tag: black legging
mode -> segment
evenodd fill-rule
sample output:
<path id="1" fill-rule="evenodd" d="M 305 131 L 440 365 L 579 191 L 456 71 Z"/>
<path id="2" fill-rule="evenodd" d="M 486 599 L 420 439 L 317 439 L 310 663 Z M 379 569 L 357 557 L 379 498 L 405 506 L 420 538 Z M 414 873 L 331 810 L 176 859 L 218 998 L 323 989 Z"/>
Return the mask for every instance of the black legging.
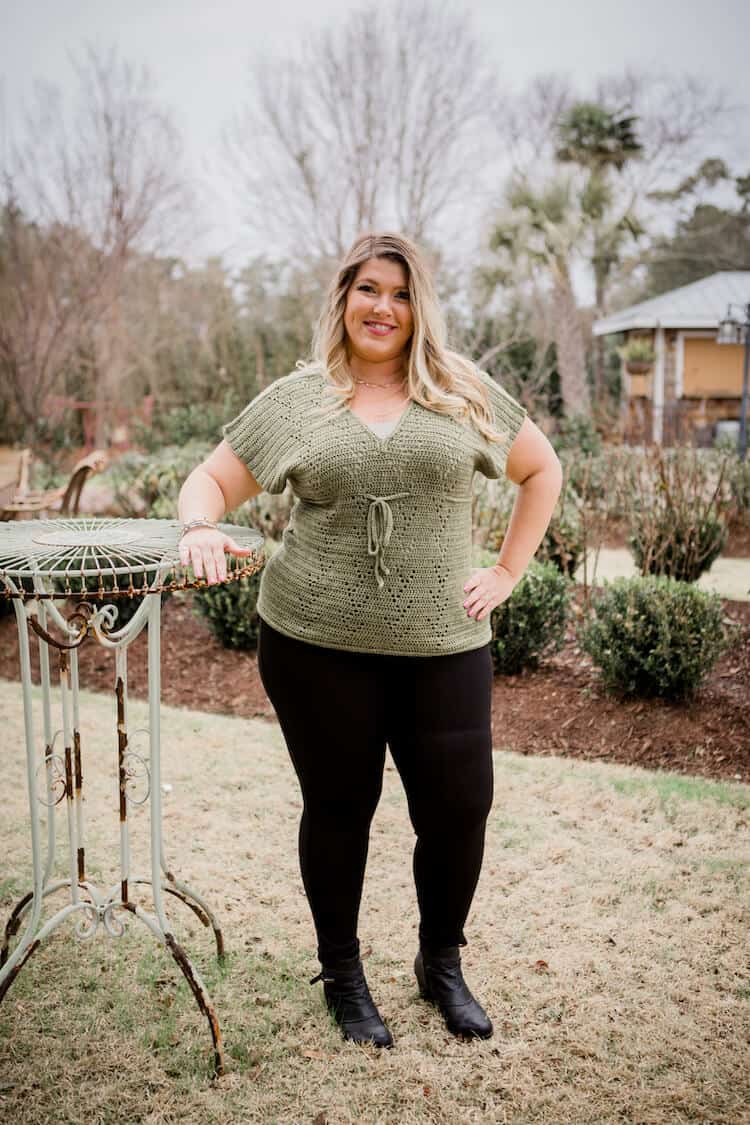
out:
<path id="1" fill-rule="evenodd" d="M 317 933 L 319 958 L 324 964 L 360 953 L 357 926 L 371 824 L 381 793 L 387 742 L 405 789 L 411 821 L 417 836 L 412 862 L 420 914 L 419 939 L 423 946 L 467 945 L 463 930 L 482 866 L 486 822 L 493 801 L 493 770 L 490 722 L 492 667 L 489 645 L 461 653 L 418 657 L 336 650 L 290 638 L 260 620 L 258 666 L 261 680 L 277 715 L 302 792 L 304 806 L 299 829 L 300 870 Z"/>

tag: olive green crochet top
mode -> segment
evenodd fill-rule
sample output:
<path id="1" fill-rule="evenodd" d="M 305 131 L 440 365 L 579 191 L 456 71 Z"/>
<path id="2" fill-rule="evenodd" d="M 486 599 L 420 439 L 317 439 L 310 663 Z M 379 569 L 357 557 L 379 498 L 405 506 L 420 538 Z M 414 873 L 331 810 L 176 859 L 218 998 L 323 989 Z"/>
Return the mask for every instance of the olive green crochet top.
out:
<path id="1" fill-rule="evenodd" d="M 313 412 L 323 401 L 324 375 L 297 370 L 266 387 L 222 430 L 225 439 L 265 491 L 279 494 L 289 481 L 296 498 L 280 547 L 267 562 L 261 574 L 258 614 L 276 630 L 298 640 L 337 649 L 426 657 L 475 649 L 491 640 L 490 617 L 480 622 L 466 614 L 464 585 L 472 571 L 472 482 L 476 471 L 495 479 L 504 473 L 508 451 L 526 415 L 526 410 L 484 371 L 497 429 L 508 436 L 502 445 L 487 442 L 470 424 L 430 411 L 411 399 L 389 436 L 380 437 L 350 410 L 332 418 L 317 418 Z"/>

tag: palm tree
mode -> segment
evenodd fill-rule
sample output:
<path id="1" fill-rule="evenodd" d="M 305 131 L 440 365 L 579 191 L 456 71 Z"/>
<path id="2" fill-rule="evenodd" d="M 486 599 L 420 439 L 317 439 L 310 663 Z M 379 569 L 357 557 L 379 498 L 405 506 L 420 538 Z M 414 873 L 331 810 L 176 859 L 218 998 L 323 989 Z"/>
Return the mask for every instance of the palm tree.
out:
<path id="1" fill-rule="evenodd" d="M 555 158 L 562 163 L 572 163 L 583 169 L 586 175 L 581 201 L 582 210 L 590 219 L 590 261 L 594 273 L 597 317 L 606 314 L 606 291 L 612 271 L 621 259 L 623 249 L 631 239 L 637 239 L 645 232 L 635 213 L 632 199 L 617 216 L 612 214 L 616 196 L 611 181 L 611 171 L 621 172 L 626 163 L 641 156 L 643 149 L 636 136 L 636 116 L 609 110 L 600 104 L 592 102 L 578 102 L 564 114 L 558 125 L 558 146 Z M 604 337 L 598 337 L 594 345 L 594 383 L 596 398 L 600 401 L 604 375 Z"/>
<path id="2" fill-rule="evenodd" d="M 558 126 L 559 146 L 555 156 L 561 163 L 576 163 L 602 176 L 611 166 L 620 172 L 627 161 L 641 155 L 644 147 L 638 142 L 635 132 L 635 124 L 639 118 L 633 115 L 619 115 L 593 102 L 579 102 L 572 106 L 562 117 Z"/>
<path id="3" fill-rule="evenodd" d="M 586 221 L 570 179 L 558 177 L 550 181 L 539 191 L 535 191 L 524 177 L 518 177 L 511 182 L 506 195 L 506 209 L 496 222 L 490 237 L 490 247 L 529 278 L 541 273 L 551 279 L 553 324 L 562 396 L 567 416 L 588 413 L 590 404 L 585 361 L 585 343 L 571 278 L 572 260 L 583 243 L 586 232 Z"/>

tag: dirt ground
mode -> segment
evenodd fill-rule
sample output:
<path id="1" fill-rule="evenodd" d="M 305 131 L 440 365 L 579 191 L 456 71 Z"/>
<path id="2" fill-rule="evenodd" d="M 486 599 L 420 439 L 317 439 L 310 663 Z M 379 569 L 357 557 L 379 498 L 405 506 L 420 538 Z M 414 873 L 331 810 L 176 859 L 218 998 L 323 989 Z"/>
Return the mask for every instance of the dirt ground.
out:
<path id="1" fill-rule="evenodd" d="M 727 652 L 691 702 L 678 704 L 655 700 L 623 701 L 605 691 L 589 658 L 577 648 L 572 623 L 563 650 L 544 661 L 537 671 L 495 678 L 493 701 L 494 747 L 528 755 L 552 755 L 629 764 L 715 779 L 750 781 L 750 603 L 724 601 L 726 617 L 741 624 L 743 630 L 736 648 Z M 164 602 L 162 629 L 162 697 L 165 704 L 209 712 L 277 721 L 258 675 L 256 655 L 224 649 L 212 636 L 205 621 L 192 611 L 190 594 L 181 594 Z M 80 651 L 81 686 L 96 691 L 111 691 L 113 683 L 113 658 L 93 642 L 86 642 Z M 19 679 L 15 617 L 0 619 L 0 678 Z M 129 649 L 129 691 L 133 698 L 145 698 L 147 681 L 145 630 Z"/>

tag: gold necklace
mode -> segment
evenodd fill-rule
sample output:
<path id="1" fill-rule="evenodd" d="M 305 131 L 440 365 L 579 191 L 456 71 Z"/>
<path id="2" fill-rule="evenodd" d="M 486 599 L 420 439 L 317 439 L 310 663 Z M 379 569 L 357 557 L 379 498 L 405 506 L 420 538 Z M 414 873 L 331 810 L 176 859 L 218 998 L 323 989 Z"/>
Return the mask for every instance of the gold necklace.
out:
<path id="1" fill-rule="evenodd" d="M 402 385 L 405 381 L 405 376 L 398 381 L 387 383 L 372 383 L 359 379 L 354 378 L 354 382 L 358 384 L 370 387 L 383 388 L 391 386 Z"/>
<path id="2" fill-rule="evenodd" d="M 389 421 L 393 420 L 391 416 L 388 412 L 384 413 L 382 411 L 386 406 L 388 398 L 394 399 L 402 393 L 403 389 L 403 380 L 398 390 L 390 393 L 385 400 L 381 398 L 379 411 L 371 416 L 370 421 Z M 396 384 L 388 384 L 393 387 Z M 409 399 L 408 393 L 405 399 Z"/>

